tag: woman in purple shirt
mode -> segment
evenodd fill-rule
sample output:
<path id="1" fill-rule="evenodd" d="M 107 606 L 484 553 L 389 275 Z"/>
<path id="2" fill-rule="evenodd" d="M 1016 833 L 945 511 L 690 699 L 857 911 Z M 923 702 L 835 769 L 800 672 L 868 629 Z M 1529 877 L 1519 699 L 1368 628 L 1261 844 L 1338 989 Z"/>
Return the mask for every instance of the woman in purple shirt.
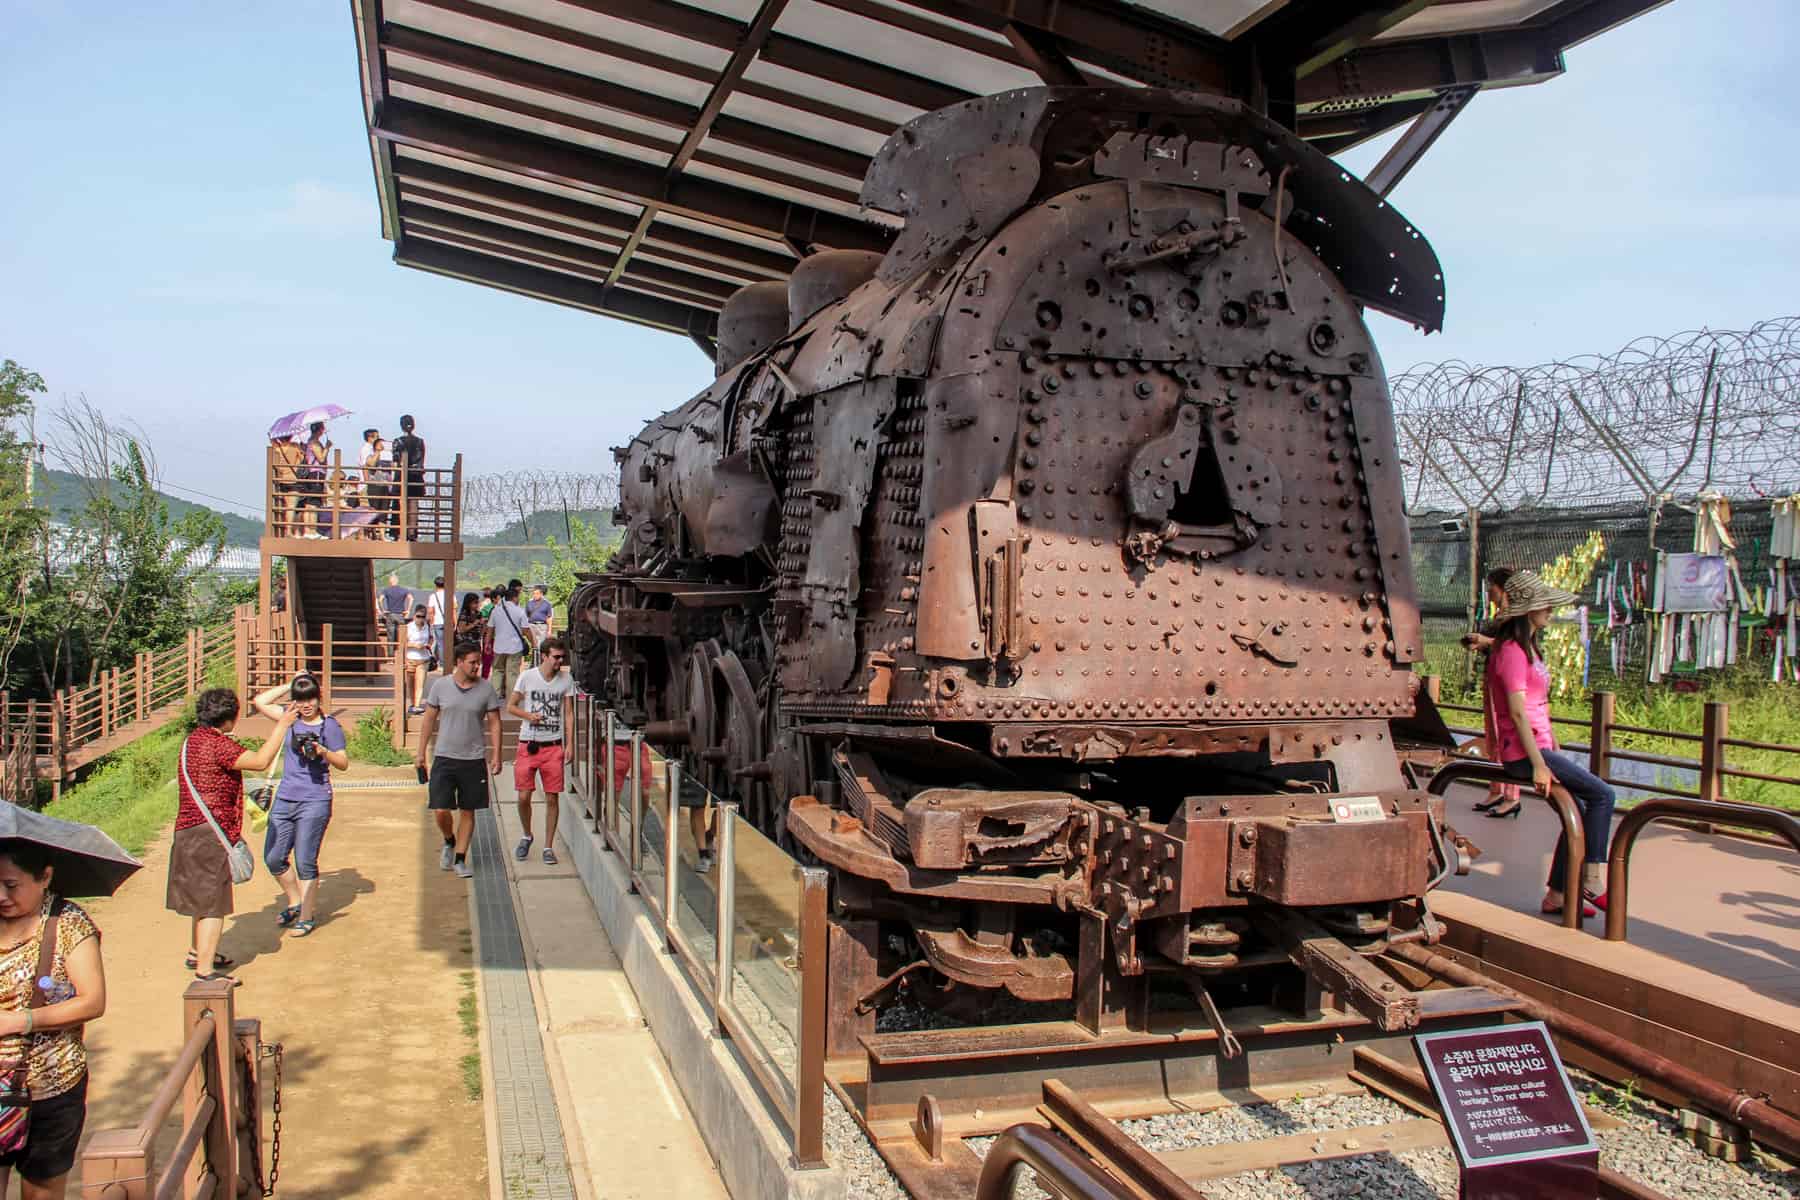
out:
<path id="1" fill-rule="evenodd" d="M 261 714 L 279 722 L 290 706 L 296 714 L 284 740 L 283 772 L 270 813 L 264 848 L 264 862 L 284 892 L 287 904 L 277 918 L 277 925 L 290 928 L 293 936 L 307 936 L 315 929 L 314 906 L 318 880 L 318 856 L 332 813 L 331 769 L 344 770 L 349 766 L 346 735 L 336 719 L 321 712 L 319 681 L 309 674 L 301 674 L 289 685 L 275 687 L 258 695 L 252 702 Z M 290 695 L 287 707 L 273 702 L 284 690 Z"/>
<path id="2" fill-rule="evenodd" d="M 1546 797 L 1557 787 L 1571 794 L 1581 815 L 1584 832 L 1583 896 L 1603 910 L 1607 899 L 1601 889 L 1616 795 L 1611 787 L 1557 747 L 1549 711 L 1549 673 L 1541 651 L 1541 633 L 1555 609 L 1578 603 L 1576 596 L 1546 584 L 1535 572 L 1515 571 L 1505 583 L 1506 604 L 1493 621 L 1498 628 L 1488 660 L 1485 683 L 1488 715 L 1498 743 L 1489 750 L 1510 776 L 1529 783 Z M 1561 914 L 1566 900 L 1560 887 L 1566 842 L 1560 835 L 1550 867 L 1550 881 L 1540 909 L 1547 914 Z"/>

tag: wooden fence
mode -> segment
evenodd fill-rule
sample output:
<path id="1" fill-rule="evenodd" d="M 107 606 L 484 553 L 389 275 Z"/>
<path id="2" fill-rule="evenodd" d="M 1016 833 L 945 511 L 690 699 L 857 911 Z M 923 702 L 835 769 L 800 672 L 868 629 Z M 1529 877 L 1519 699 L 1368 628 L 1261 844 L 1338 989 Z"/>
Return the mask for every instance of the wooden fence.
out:
<path id="1" fill-rule="evenodd" d="M 131 667 L 107 669 L 88 687 L 57 690 L 49 700 L 18 700 L 0 691 L 0 744 L 5 747 L 4 791 L 8 799 L 31 796 L 37 778 L 49 777 L 58 789 L 77 769 L 132 741 L 176 715 L 200 689 L 211 665 L 234 654 L 234 627 L 244 619 L 254 619 L 254 605 L 242 605 L 231 623 L 188 630 L 181 644 L 158 651 L 138 652 Z M 31 760 L 29 781 L 14 767 L 15 755 L 20 763 Z"/>
<path id="2" fill-rule="evenodd" d="M 80 1197 L 96 1200 L 227 1200 L 238 1195 L 262 1195 L 261 1078 L 262 1047 L 259 1021 L 235 1018 L 233 984 L 226 980 L 195 980 L 183 993 L 183 1042 L 175 1062 L 150 1099 L 143 1116 L 133 1128 L 95 1131 L 80 1155 Z M 166 1164 L 157 1162 L 157 1142 L 179 1098 L 182 1102 L 181 1130 Z"/>
<path id="3" fill-rule="evenodd" d="M 1609 691 L 1593 692 L 1587 718 L 1550 717 L 1553 725 L 1566 729 L 1574 739 L 1569 748 L 1586 749 L 1590 773 L 1615 786 L 1663 795 L 1708 801 L 1729 801 L 1730 780 L 1751 780 L 1800 790 L 1800 746 L 1729 737 L 1729 705 L 1725 702 L 1706 702 L 1701 732 L 1664 730 L 1620 723 L 1616 719 L 1616 695 Z M 1660 780 L 1654 783 L 1617 775 L 1617 763 L 1630 762 L 1695 772 L 1696 784 L 1691 789 Z M 1793 757 L 1795 773 L 1779 774 L 1730 765 L 1732 750 Z M 1620 746 L 1634 739 L 1662 739 L 1695 746 L 1699 758 L 1689 759 Z M 1439 702 L 1440 711 L 1482 716 L 1480 707 Z M 1481 737 L 1481 728 L 1450 725 L 1452 732 Z M 1435 700 L 1438 693 L 1438 678 L 1426 676 L 1426 688 Z"/>

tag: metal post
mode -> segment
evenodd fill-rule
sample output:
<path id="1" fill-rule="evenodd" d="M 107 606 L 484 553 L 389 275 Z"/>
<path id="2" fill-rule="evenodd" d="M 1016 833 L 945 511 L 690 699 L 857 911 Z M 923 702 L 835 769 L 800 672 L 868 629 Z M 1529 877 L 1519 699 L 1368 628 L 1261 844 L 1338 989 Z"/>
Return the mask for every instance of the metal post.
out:
<path id="1" fill-rule="evenodd" d="M 617 811 L 616 770 L 614 752 L 615 714 L 609 707 L 605 712 L 603 720 L 603 730 L 605 742 L 602 752 L 603 758 L 604 782 L 603 802 L 600 817 L 596 824 L 596 832 L 604 832 L 604 842 L 610 846 L 616 844 L 617 828 Z"/>
<path id="2" fill-rule="evenodd" d="M 630 844 L 628 854 L 628 862 L 633 875 L 642 871 L 642 842 L 641 835 L 644 807 L 642 759 L 643 740 L 641 731 L 633 729 L 630 741 L 630 762 L 629 769 L 632 783 Z"/>
<path id="3" fill-rule="evenodd" d="M 676 907 L 679 902 L 678 877 L 679 853 L 679 799 L 682 773 L 679 761 L 670 758 L 667 765 L 667 780 L 665 812 L 663 913 L 665 950 L 674 953 L 673 937 L 676 926 Z"/>
<path id="4" fill-rule="evenodd" d="M 827 1028 L 828 916 L 828 872 L 818 868 L 801 869 L 800 943 L 801 984 L 799 1001 L 798 1058 L 794 1144 L 796 1164 L 803 1168 L 825 1166 L 823 1130 L 824 1072 Z"/>
<path id="5" fill-rule="evenodd" d="M 1728 731 L 1728 705 L 1724 702 L 1706 702 L 1704 710 L 1700 776 L 1698 790 L 1700 799 L 1706 801 L 1718 801 L 1723 799 L 1723 770 L 1725 763 L 1725 748 L 1723 741 Z"/>
<path id="6" fill-rule="evenodd" d="M 714 843 L 717 860 L 715 879 L 715 972 L 713 1006 L 714 1031 L 716 1036 L 724 1036 L 723 1012 L 732 1002 L 735 949 L 734 940 L 735 918 L 735 829 L 738 807 L 735 803 L 721 803 L 716 808 Z"/>
<path id="7" fill-rule="evenodd" d="M 1592 697 L 1590 731 L 1589 769 L 1592 774 L 1604 780 L 1609 776 L 1612 747 L 1612 728 L 1615 720 L 1616 696 L 1612 691 L 1595 691 Z"/>

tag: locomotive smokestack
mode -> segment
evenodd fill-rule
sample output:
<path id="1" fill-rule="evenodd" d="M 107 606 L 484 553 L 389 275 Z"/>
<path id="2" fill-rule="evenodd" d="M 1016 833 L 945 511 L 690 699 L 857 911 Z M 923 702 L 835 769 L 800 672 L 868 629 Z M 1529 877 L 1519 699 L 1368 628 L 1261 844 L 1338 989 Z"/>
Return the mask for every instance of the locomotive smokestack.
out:
<path id="1" fill-rule="evenodd" d="M 883 256 L 872 252 L 848 250 L 830 250 L 811 255 L 800 262 L 793 271 L 787 285 L 788 333 L 796 330 L 810 317 L 828 305 L 838 302 L 875 275 Z"/>
<path id="2" fill-rule="evenodd" d="M 788 302 L 788 285 L 777 280 L 746 285 L 727 298 L 720 312 L 717 341 L 716 374 L 722 374 L 748 357 L 770 347 L 787 332 Z"/>

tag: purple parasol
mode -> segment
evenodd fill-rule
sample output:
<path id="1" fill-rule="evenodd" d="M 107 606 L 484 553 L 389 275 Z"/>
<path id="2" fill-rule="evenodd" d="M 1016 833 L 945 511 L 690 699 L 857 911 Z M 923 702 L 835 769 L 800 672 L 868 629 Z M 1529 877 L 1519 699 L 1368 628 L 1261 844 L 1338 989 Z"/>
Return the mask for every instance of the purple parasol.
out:
<path id="1" fill-rule="evenodd" d="M 335 419 L 350 414 L 352 410 L 336 404 L 326 403 L 285 415 L 274 422 L 269 429 L 268 436 L 271 440 L 291 438 L 304 434 L 312 423 Z"/>

